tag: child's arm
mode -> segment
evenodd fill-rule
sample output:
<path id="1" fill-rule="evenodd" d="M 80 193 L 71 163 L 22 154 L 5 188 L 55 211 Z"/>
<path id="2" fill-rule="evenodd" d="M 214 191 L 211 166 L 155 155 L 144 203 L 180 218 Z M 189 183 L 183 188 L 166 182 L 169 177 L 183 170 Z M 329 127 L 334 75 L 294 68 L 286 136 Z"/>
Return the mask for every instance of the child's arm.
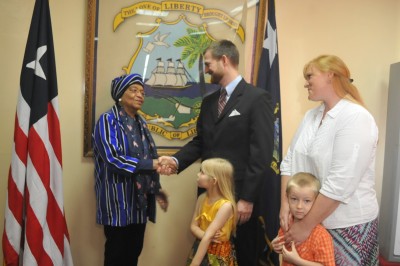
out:
<path id="1" fill-rule="evenodd" d="M 206 254 L 209 245 L 212 239 L 218 230 L 221 229 L 228 220 L 233 214 L 233 210 L 231 202 L 227 202 L 222 205 L 219 209 L 214 220 L 211 223 L 204 233 L 202 237 L 196 253 L 192 261 L 191 266 L 195 266 L 199 265 Z"/>
<path id="2" fill-rule="evenodd" d="M 288 251 L 283 244 L 282 251 L 282 259 L 286 262 L 293 264 L 297 266 L 323 266 L 323 264 L 316 262 L 306 260 L 301 258 L 297 252 L 294 242 L 291 243 L 292 249 L 292 251 Z"/>
<path id="3" fill-rule="evenodd" d="M 198 197 L 195 210 L 192 218 L 191 227 L 190 226 L 192 234 L 198 239 L 202 239 L 204 232 L 199 226 L 199 224 L 196 218 L 199 214 L 200 209 L 205 197 L 205 194 L 203 194 Z"/>

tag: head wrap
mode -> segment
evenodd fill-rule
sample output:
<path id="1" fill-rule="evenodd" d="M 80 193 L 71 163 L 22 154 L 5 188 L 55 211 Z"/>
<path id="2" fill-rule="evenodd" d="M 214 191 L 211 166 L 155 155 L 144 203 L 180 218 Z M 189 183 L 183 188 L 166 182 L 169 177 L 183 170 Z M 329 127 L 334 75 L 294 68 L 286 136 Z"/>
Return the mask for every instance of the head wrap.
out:
<path id="1" fill-rule="evenodd" d="M 128 87 L 133 84 L 139 84 L 143 86 L 143 82 L 142 77 L 140 74 L 133 73 L 131 74 L 123 75 L 114 79 L 111 83 L 111 95 L 115 102 L 119 102 L 118 101 L 122 96 Z"/>

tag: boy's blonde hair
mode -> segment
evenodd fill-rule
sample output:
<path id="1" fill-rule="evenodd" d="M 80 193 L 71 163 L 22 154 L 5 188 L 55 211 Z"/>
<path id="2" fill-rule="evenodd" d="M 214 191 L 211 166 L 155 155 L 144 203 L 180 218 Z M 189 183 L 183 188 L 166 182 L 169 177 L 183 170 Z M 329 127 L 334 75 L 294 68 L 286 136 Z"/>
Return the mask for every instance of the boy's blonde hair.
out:
<path id="1" fill-rule="evenodd" d="M 234 220 L 236 222 L 237 214 L 237 210 L 235 197 L 234 192 L 234 185 L 233 176 L 234 170 L 232 164 L 228 161 L 224 159 L 220 158 L 212 158 L 206 160 L 202 162 L 201 167 L 203 173 L 210 177 L 217 179 L 217 185 L 219 190 L 223 197 L 228 200 L 232 203 L 233 209 Z M 235 232 L 236 227 L 236 223 L 234 221 L 234 225 L 233 231 Z"/>
<path id="2" fill-rule="evenodd" d="M 314 192 L 316 197 L 321 187 L 320 181 L 313 175 L 309 173 L 301 172 L 299 172 L 292 176 L 289 180 L 287 184 L 286 191 L 286 193 L 288 196 L 292 188 L 299 188 L 310 187 Z"/>

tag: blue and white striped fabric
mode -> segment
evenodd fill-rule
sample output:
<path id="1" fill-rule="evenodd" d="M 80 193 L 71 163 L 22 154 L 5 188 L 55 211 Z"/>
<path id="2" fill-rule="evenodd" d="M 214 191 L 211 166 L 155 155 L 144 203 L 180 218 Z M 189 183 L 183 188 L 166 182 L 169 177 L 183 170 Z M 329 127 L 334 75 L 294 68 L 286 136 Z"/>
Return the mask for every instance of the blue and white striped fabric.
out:
<path id="1" fill-rule="evenodd" d="M 133 84 L 139 84 L 143 87 L 143 79 L 141 75 L 139 74 L 133 73 L 131 74 L 123 75 L 114 79 L 111 83 L 111 95 L 115 102 L 117 102 L 122 96 L 127 88 Z"/>
<path id="2" fill-rule="evenodd" d="M 138 209 L 136 205 L 133 174 L 138 169 L 139 159 L 129 156 L 129 146 L 118 111 L 118 106 L 114 105 L 112 109 L 101 115 L 95 127 L 93 135 L 95 164 L 95 180 L 96 202 L 97 207 L 96 220 L 99 224 L 114 226 L 125 226 L 131 224 L 147 223 L 147 217 L 151 221 L 155 222 L 155 200 L 153 196 L 149 201 L 148 209 Z"/>

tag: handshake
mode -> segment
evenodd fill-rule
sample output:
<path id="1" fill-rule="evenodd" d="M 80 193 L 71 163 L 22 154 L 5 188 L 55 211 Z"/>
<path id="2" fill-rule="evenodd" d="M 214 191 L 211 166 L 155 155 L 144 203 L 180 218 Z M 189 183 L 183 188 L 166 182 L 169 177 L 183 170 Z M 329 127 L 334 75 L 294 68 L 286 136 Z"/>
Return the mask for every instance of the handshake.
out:
<path id="1" fill-rule="evenodd" d="M 159 174 L 166 175 L 176 174 L 178 170 L 178 167 L 177 162 L 173 157 L 169 156 L 162 156 L 157 159 L 153 160 L 153 169 L 157 171 Z"/>

